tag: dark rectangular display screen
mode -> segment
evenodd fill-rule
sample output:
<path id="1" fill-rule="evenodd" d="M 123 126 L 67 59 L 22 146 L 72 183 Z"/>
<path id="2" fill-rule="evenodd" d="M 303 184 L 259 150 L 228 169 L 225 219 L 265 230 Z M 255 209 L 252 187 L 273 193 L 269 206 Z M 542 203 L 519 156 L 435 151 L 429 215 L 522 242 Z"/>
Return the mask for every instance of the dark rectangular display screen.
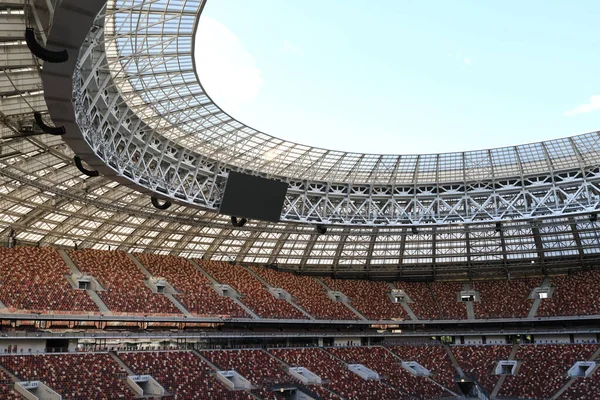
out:
<path id="1" fill-rule="evenodd" d="M 250 219 L 273 222 L 279 222 L 284 203 L 285 197 L 287 192 L 288 184 L 284 182 L 263 178 L 232 171 L 229 175 L 226 185 L 219 212 L 222 214 Z"/>

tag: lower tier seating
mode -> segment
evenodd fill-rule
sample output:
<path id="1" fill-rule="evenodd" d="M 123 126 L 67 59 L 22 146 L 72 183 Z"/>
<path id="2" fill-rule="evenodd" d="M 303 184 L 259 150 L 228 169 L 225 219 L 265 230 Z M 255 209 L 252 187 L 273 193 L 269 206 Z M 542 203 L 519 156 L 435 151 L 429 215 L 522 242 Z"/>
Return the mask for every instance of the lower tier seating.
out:
<path id="1" fill-rule="evenodd" d="M 512 345 L 495 345 L 465 346 L 459 345 L 451 347 L 451 350 L 465 374 L 474 378 L 482 385 L 489 394 L 491 394 L 498 380 L 498 376 L 493 374 L 499 360 L 507 360 L 512 350 Z"/>
<path id="2" fill-rule="evenodd" d="M 214 372 L 202 359 L 191 352 L 181 351 L 167 351 L 163 352 L 121 352 L 117 354 L 136 374 L 150 374 L 167 390 L 174 394 L 175 399 L 181 399 L 190 400 L 197 399 L 200 393 L 208 399 L 215 400 L 236 400 L 241 399 L 254 400 L 249 393 L 242 391 L 230 391 L 214 377 Z"/>
<path id="3" fill-rule="evenodd" d="M 431 399 L 445 397 L 451 394 L 430 381 L 425 377 L 416 377 L 402 367 L 400 363 L 400 360 L 383 347 L 341 347 L 339 348 L 330 348 L 328 351 L 346 362 L 350 364 L 361 364 L 376 372 L 381 376 L 385 378 L 384 382 L 388 383 L 404 393 L 416 398 Z M 407 357 L 402 361 L 417 361 Z"/>
<path id="4" fill-rule="evenodd" d="M 577 378 L 569 387 L 559 398 L 560 399 L 594 400 L 598 399 L 598 395 L 600 392 L 600 374 L 598 371 L 591 376 L 587 378 Z"/>
<path id="5" fill-rule="evenodd" d="M 38 380 L 43 382 L 61 395 L 64 400 L 103 399 L 109 400 L 116 399 L 134 399 L 134 393 L 127 385 L 124 380 L 127 374 L 107 353 L 88 353 L 84 354 L 52 354 L 17 356 L 0 356 L 0 363 L 8 370 L 22 380 Z"/>
<path id="6" fill-rule="evenodd" d="M 565 375 L 575 361 L 587 361 L 596 349 L 597 345 L 585 344 L 532 344 L 520 346 L 514 359 L 522 361 L 517 376 L 508 376 L 501 387 L 499 395 L 509 397 L 522 397 L 532 399 L 545 399 L 550 398 L 570 379 Z"/>
<path id="7" fill-rule="evenodd" d="M 403 393 L 379 381 L 368 381 L 351 372 L 344 363 L 325 350 L 320 348 L 303 348 L 299 349 L 269 349 L 270 352 L 291 366 L 298 366 L 307 368 L 327 382 L 326 387 L 342 397 L 349 400 L 365 400 L 398 399 L 403 398 Z"/>
<path id="8" fill-rule="evenodd" d="M 0 399 L 10 400 L 14 400 L 21 399 L 21 396 L 12 389 L 10 385 L 12 384 L 11 377 L 6 374 L 0 370 Z"/>
<path id="9" fill-rule="evenodd" d="M 256 394 L 263 399 L 276 399 L 275 395 L 271 393 L 268 389 L 270 385 L 297 382 L 295 378 L 288 374 L 286 368 L 279 362 L 265 351 L 261 350 L 221 350 L 219 351 L 202 351 L 202 355 L 221 370 L 234 370 L 241 375 L 250 381 L 253 385 L 257 387 Z"/>
<path id="10" fill-rule="evenodd" d="M 458 374 L 445 348 L 439 345 L 408 345 L 406 346 L 392 346 L 388 348 L 405 361 L 415 361 L 432 372 L 431 378 L 450 389 L 455 389 L 454 377 Z"/>

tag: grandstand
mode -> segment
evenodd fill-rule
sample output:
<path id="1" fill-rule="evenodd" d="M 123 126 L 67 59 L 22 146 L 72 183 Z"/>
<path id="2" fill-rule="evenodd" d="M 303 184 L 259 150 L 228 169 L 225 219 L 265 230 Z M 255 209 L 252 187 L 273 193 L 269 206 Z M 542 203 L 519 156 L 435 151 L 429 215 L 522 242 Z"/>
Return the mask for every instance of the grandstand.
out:
<path id="1" fill-rule="evenodd" d="M 600 388 L 600 268 L 600 145 L 598 132 L 524 145 L 458 153 L 411 155 L 383 155 L 350 153 L 293 143 L 252 129 L 224 112 L 206 94 L 195 71 L 193 37 L 206 0 L 13 0 L 0 2 L 0 326 L 0 399 L 350 399 L 597 399 Z M 218 213 L 231 171 L 288 183 L 279 223 Z"/>

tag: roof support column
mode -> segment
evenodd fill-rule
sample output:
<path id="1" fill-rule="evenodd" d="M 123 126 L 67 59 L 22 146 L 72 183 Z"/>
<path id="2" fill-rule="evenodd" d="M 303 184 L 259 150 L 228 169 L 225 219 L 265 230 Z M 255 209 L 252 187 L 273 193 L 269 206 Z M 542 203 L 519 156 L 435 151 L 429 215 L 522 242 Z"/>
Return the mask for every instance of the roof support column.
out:
<path id="1" fill-rule="evenodd" d="M 308 258 L 316 242 L 317 238 L 319 235 L 317 233 L 313 233 L 302 256 L 299 267 L 299 273 L 306 266 Z"/>
<path id="2" fill-rule="evenodd" d="M 261 232 L 257 230 L 258 231 L 252 231 L 250 235 L 244 243 L 240 249 L 239 253 L 236 255 L 235 262 L 238 264 L 242 262 L 246 255 L 249 249 L 253 246 Z"/>
<path id="3" fill-rule="evenodd" d="M 223 228 L 218 235 L 211 244 L 205 253 L 202 257 L 203 260 L 210 260 L 213 256 L 216 251 L 224 241 L 231 233 L 234 230 L 230 228 Z"/>
<path id="4" fill-rule="evenodd" d="M 271 255 L 268 260 L 268 264 L 274 264 L 283 246 L 288 239 L 290 235 L 289 231 L 284 233 L 282 234 L 277 242 L 275 247 L 272 252 Z"/>
<path id="5" fill-rule="evenodd" d="M 580 235 L 575 221 L 573 217 L 569 218 L 569 223 L 576 245 L 578 249 L 578 254 L 581 261 L 583 262 L 584 257 L 584 253 L 583 249 Z"/>
<path id="6" fill-rule="evenodd" d="M 534 238 L 534 242 L 535 244 L 538 257 L 538 261 L 540 264 L 541 270 L 543 274 L 546 274 L 545 263 L 545 255 L 543 245 L 540 234 L 539 228 L 537 224 L 532 224 L 531 227 Z"/>
<path id="7" fill-rule="evenodd" d="M 337 273 L 337 267 L 338 269 L 339 261 L 341 256 L 348 236 L 351 228 L 345 227 L 342 232 L 341 235 L 340 240 L 336 249 L 336 251 L 333 263 L 332 268 L 334 275 Z"/>
<path id="8" fill-rule="evenodd" d="M 371 236 L 369 241 L 369 245 L 366 258 L 365 269 L 368 273 L 370 269 L 372 262 L 372 255 L 374 250 L 374 246 L 379 232 L 379 228 L 374 228 Z"/>

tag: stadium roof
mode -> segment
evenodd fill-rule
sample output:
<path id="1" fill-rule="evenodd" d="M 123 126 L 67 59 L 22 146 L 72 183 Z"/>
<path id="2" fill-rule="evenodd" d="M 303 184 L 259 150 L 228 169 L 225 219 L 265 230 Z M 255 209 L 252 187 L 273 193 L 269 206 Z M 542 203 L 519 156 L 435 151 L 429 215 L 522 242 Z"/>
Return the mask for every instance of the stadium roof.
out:
<path id="1" fill-rule="evenodd" d="M 0 6 L 0 70 L 0 122 L 0 236 L 6 237 L 12 228 L 20 240 L 47 245 L 74 246 L 157 252 L 252 263 L 278 263 L 280 267 L 311 273 L 391 277 L 441 277 L 456 274 L 504 273 L 510 270 L 541 272 L 547 268 L 578 267 L 594 260 L 599 251 L 598 223 L 591 214 L 598 206 L 596 177 L 599 173 L 598 133 L 523 146 L 473 152 L 432 155 L 369 155 L 335 152 L 292 143 L 252 130 L 223 112 L 204 93 L 193 68 L 192 41 L 201 1 L 108 1 L 103 40 L 95 41 L 88 56 L 106 52 L 106 63 L 80 71 L 83 77 L 109 77 L 112 83 L 104 87 L 97 83 L 85 88 L 116 93 L 121 115 L 135 117 L 162 140 L 202 159 L 192 169 L 216 164 L 289 180 L 303 194 L 289 200 L 286 210 L 300 213 L 297 198 L 308 208 L 310 185 L 314 185 L 314 201 L 337 193 L 347 204 L 346 211 L 337 213 L 316 207 L 306 214 L 277 225 L 251 221 L 243 228 L 231 228 L 228 217 L 215 214 L 208 203 L 200 204 L 203 209 L 186 205 L 169 186 L 165 196 L 180 201 L 164 212 L 151 207 L 148 192 L 140 193 L 141 177 L 137 181 L 121 172 L 120 183 L 114 180 L 115 174 L 92 178 L 81 173 L 73 163 L 74 153 L 60 136 L 20 136 L 33 126 L 33 111 L 46 112 L 46 101 L 56 94 L 43 92 L 40 61 L 31 55 L 22 36 L 25 26 L 33 25 L 44 44 L 51 19 L 59 10 L 46 10 L 46 3 L 15 1 Z M 330 223 L 328 234 L 319 236 L 308 223 Z M 477 212 L 464 206 L 479 202 Z M 402 196 L 419 200 L 411 202 L 402 203 Z M 382 203 L 394 205 L 389 213 Z M 71 2 L 64 0 L 59 7 L 68 7 Z M 340 208 L 332 199 L 330 209 Z M 357 204 L 364 200 L 368 210 Z M 328 187 L 319 193 L 318 185 Z"/>

